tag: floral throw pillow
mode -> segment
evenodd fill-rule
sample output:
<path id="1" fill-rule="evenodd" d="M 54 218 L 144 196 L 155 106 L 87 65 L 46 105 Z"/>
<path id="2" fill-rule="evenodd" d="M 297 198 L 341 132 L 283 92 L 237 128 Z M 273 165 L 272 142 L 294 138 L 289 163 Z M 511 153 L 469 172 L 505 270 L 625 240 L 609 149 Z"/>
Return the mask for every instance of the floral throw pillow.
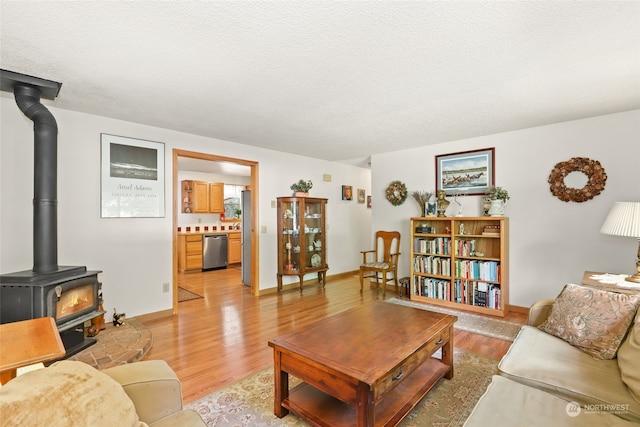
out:
<path id="1" fill-rule="evenodd" d="M 567 284 L 554 302 L 547 320 L 539 326 L 540 330 L 560 338 L 595 358 L 600 359 L 614 359 L 640 304 L 640 295 L 630 295 L 616 292 L 571 284 Z"/>

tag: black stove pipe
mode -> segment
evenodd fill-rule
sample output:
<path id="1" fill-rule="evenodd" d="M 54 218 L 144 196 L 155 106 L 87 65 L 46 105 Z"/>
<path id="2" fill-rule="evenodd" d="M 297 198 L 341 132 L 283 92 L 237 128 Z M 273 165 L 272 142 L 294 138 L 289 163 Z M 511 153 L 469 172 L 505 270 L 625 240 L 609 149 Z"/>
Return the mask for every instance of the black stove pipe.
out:
<path id="1" fill-rule="evenodd" d="M 50 111 L 40 103 L 41 91 L 36 87 L 29 85 L 17 83 L 13 88 L 16 103 L 21 111 L 34 123 L 34 188 L 33 211 L 33 273 L 48 273 L 58 270 L 57 257 L 57 134 L 58 130 L 56 120 Z"/>

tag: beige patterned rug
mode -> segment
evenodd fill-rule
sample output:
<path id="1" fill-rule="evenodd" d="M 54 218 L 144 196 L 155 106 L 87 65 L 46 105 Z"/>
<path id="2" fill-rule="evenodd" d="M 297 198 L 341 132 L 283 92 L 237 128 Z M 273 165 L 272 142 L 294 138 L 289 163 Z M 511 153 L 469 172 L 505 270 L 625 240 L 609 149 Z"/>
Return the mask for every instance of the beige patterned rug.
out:
<path id="1" fill-rule="evenodd" d="M 462 426 L 475 405 L 490 383 L 492 375 L 497 374 L 497 361 L 459 349 L 454 350 L 454 376 L 451 380 L 441 379 L 431 392 L 422 400 L 400 425 L 404 427 L 433 426 Z M 244 426 L 259 427 L 276 426 L 285 427 L 310 425 L 291 414 L 279 419 L 273 413 L 274 398 L 273 367 L 269 367 L 234 384 L 212 393 L 186 406 L 199 412 L 209 426 L 218 426 L 235 427 Z M 290 376 L 290 388 L 300 381 Z"/>
<path id="2" fill-rule="evenodd" d="M 385 301 L 406 306 L 458 316 L 458 320 L 453 327 L 457 329 L 503 340 L 513 342 L 520 330 L 522 326 L 521 324 L 474 314 L 464 312 L 460 310 L 455 310 L 418 302 L 407 300 L 403 300 L 393 297 Z"/>

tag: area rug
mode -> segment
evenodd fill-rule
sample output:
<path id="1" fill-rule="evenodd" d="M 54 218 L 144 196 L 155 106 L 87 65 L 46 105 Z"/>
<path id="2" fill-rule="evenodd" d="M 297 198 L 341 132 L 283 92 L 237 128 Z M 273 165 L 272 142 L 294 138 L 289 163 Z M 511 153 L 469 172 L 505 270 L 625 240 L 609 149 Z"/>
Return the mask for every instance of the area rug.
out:
<path id="1" fill-rule="evenodd" d="M 181 287 L 178 287 L 178 302 L 181 302 L 196 299 L 203 298 L 202 296 L 187 290 Z"/>
<path id="2" fill-rule="evenodd" d="M 475 405 L 490 383 L 492 375 L 497 373 L 497 361 L 459 349 L 454 349 L 454 376 L 451 380 L 441 379 L 434 388 L 410 413 L 400 425 L 404 427 L 437 426 L 462 426 Z M 291 413 L 281 419 L 277 418 L 273 412 L 274 400 L 273 367 L 269 367 L 234 384 L 212 393 L 185 406 L 198 411 L 208 426 L 236 427 L 241 426 L 263 427 L 272 426 L 280 427 L 305 426 L 310 425 Z M 289 376 L 290 388 L 301 382 L 296 378 Z"/>
<path id="3" fill-rule="evenodd" d="M 476 315 L 457 310 L 450 309 L 428 304 L 405 300 L 393 297 L 385 301 L 406 306 L 458 316 L 458 320 L 455 324 L 453 328 L 503 340 L 513 342 L 523 325 L 518 323 Z"/>

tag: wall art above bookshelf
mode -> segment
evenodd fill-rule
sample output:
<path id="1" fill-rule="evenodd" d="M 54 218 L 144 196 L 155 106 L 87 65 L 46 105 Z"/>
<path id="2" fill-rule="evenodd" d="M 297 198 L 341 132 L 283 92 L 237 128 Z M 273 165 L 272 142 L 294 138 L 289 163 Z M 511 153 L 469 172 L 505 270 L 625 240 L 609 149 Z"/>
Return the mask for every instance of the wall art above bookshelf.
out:
<path id="1" fill-rule="evenodd" d="M 411 299 L 417 301 L 474 312 L 503 317 L 509 312 L 508 293 L 508 217 L 414 217 L 410 219 L 411 231 Z"/>

